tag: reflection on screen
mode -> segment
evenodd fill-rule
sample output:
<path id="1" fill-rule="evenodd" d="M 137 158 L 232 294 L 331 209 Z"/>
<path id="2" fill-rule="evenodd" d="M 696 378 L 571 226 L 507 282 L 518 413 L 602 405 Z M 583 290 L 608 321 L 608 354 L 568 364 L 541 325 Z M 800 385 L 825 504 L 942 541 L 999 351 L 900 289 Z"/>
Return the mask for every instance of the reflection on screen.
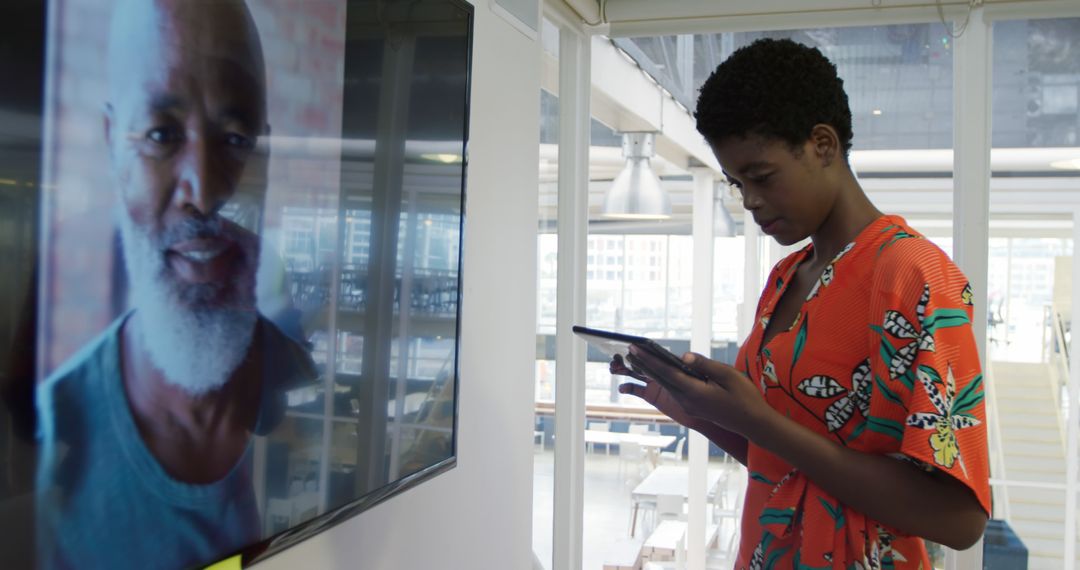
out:
<path id="1" fill-rule="evenodd" d="M 457 354 L 471 7 L 455 0 L 387 1 L 308 0 L 285 4 L 268 0 L 53 0 L 47 27 L 43 11 L 21 9 L 20 18 L 39 25 L 11 38 L 37 57 L 3 62 L 20 95 L 0 100 L 0 253 L 14 261 L 2 280 L 1 339 L 4 343 L 2 448 L 7 467 L 0 491 L 3 524 L 27 529 L 5 558 L 41 568 L 193 567 L 239 552 L 252 561 L 342 520 L 407 486 L 454 464 Z"/>

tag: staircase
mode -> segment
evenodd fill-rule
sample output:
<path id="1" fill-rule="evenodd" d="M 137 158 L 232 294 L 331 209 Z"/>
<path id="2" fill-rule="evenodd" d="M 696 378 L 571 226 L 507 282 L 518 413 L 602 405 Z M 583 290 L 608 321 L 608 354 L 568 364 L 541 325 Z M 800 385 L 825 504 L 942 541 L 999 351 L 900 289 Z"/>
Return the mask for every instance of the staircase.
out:
<path id="1" fill-rule="evenodd" d="M 1011 484 L 995 489 L 995 497 L 999 502 L 1006 497 L 1007 507 L 997 506 L 995 515 L 999 517 L 1006 513 L 1011 526 L 1027 547 L 1029 554 L 1029 568 L 1033 570 L 1064 568 L 1065 485 L 1066 477 L 1065 438 L 1061 421 L 1059 398 L 1057 393 L 1058 374 L 1051 364 L 1041 363 L 993 362 L 990 369 L 996 403 L 1003 462 L 992 464 L 992 478 L 1025 484 Z"/>

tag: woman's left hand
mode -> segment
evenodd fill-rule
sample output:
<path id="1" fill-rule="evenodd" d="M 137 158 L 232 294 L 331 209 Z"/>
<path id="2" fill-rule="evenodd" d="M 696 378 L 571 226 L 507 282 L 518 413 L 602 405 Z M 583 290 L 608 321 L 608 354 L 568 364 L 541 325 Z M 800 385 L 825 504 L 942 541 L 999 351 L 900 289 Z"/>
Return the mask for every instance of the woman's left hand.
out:
<path id="1" fill-rule="evenodd" d="M 689 375 L 634 345 L 630 349 L 629 362 L 643 369 L 655 372 L 656 379 L 684 409 L 690 416 L 713 423 L 723 428 L 749 438 L 770 415 L 776 413 L 768 405 L 755 385 L 745 374 L 730 366 L 694 353 L 685 353 L 682 358 L 683 362 L 701 378 Z"/>

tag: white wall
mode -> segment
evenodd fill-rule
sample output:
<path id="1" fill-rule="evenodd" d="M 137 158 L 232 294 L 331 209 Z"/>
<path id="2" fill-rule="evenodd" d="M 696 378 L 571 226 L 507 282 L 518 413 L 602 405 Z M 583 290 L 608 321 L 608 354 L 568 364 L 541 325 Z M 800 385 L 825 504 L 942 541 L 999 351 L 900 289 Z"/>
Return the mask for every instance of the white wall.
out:
<path id="1" fill-rule="evenodd" d="M 540 47 L 490 11 L 487 0 L 474 1 L 475 17 L 468 181 L 463 262 L 464 278 L 459 399 L 458 464 L 454 469 L 401 494 L 256 566 L 259 570 L 330 569 L 398 570 L 531 569 L 532 438 L 536 279 L 535 258 L 537 218 Z"/>

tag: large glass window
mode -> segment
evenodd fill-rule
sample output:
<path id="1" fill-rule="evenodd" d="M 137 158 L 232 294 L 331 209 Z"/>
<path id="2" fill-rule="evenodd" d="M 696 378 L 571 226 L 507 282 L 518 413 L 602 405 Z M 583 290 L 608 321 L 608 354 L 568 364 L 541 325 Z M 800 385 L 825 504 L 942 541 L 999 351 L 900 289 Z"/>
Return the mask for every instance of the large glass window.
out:
<path id="1" fill-rule="evenodd" d="M 953 139 L 953 40 L 939 24 L 896 25 L 621 39 L 612 40 L 683 107 L 693 112 L 697 90 L 716 66 L 737 49 L 763 37 L 786 38 L 817 47 L 836 64 L 853 112 L 854 147 L 850 159 L 871 199 L 883 211 L 902 215 L 950 254 L 952 250 L 952 171 L 948 165 Z M 692 259 L 691 212 L 684 205 L 660 230 L 612 231 L 602 224 L 591 224 L 587 268 L 587 324 L 657 337 L 676 352 L 688 350 L 690 336 Z M 629 541 L 647 538 L 656 526 L 651 506 L 634 490 L 665 463 L 633 460 L 637 450 L 623 451 L 620 444 L 602 445 L 600 441 L 617 441 L 619 437 L 602 438 L 599 432 L 641 430 L 683 438 L 686 432 L 657 415 L 639 400 L 617 394 L 618 379 L 607 373 L 606 359 L 599 357 L 587 365 L 586 481 L 585 568 L 596 568 Z M 757 237 L 759 267 L 745 267 L 746 246 L 742 223 L 752 223 L 736 200 L 721 204 L 735 219 L 736 237 L 715 237 L 712 357 L 731 362 L 738 347 L 740 306 L 755 307 L 759 290 L 745 291 L 745 271 L 766 271 L 789 250 Z M 690 188 L 668 172 L 662 183 L 670 195 L 689 197 Z M 731 545 L 722 541 L 710 550 L 710 559 L 717 562 Z M 606 190 L 609 179 L 593 177 L 593 195 Z M 685 467 L 683 449 L 670 449 L 677 465 Z M 720 454 L 711 449 L 710 477 Z M 638 521 L 631 519 L 635 504 L 639 509 Z"/>
<path id="2" fill-rule="evenodd" d="M 554 440 L 555 350 L 556 297 L 558 238 L 556 231 L 558 196 L 558 89 L 554 80 L 544 82 L 540 93 L 541 113 L 540 118 L 538 231 L 536 252 L 538 285 L 535 372 L 534 460 L 533 531 L 533 553 L 544 569 L 550 570 L 553 565 L 554 494 Z M 548 78 L 557 77 L 560 29 L 545 17 L 541 26 L 542 59 L 543 77 Z"/>
<path id="3" fill-rule="evenodd" d="M 1066 356 L 1071 322 L 1073 244 L 1073 211 L 1080 203 L 1080 23 L 1080 18 L 1001 21 L 993 24 L 992 158 L 989 282 L 986 298 L 988 371 L 994 388 L 989 394 L 995 413 L 991 423 L 992 463 L 996 517 L 1005 519 L 1028 550 L 1030 568 L 1065 568 L 1066 418 L 1077 421 L 1065 407 L 1069 363 Z"/>

